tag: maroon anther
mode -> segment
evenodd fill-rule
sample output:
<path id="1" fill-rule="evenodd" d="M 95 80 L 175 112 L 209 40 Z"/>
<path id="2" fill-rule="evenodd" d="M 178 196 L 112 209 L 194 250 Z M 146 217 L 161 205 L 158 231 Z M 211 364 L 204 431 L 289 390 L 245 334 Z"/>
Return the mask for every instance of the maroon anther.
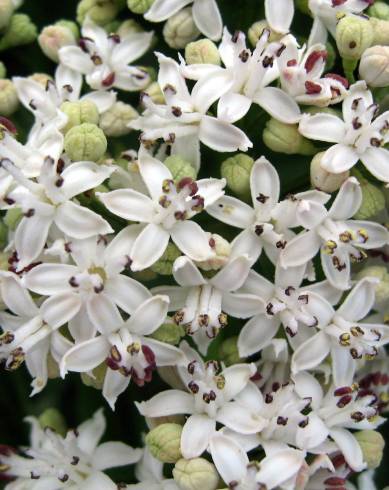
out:
<path id="1" fill-rule="evenodd" d="M 327 51 L 323 50 L 319 51 L 318 49 L 318 51 L 314 51 L 308 56 L 306 61 L 305 64 L 305 69 L 307 73 L 311 72 L 317 62 L 321 59 L 325 62 L 327 58 Z"/>
<path id="2" fill-rule="evenodd" d="M 350 386 L 344 386 L 346 387 L 341 387 L 336 389 L 334 392 L 334 396 L 341 396 L 346 395 L 352 393 L 353 390 L 352 389 Z"/>
<path id="3" fill-rule="evenodd" d="M 14 134 L 18 133 L 17 132 L 16 126 L 12 123 L 12 121 L 5 117 L 1 116 L 0 117 L 0 125 L 4 126 L 8 131 Z"/>
<path id="4" fill-rule="evenodd" d="M 293 67 L 298 65 L 296 64 L 298 64 L 296 59 L 290 59 L 292 60 L 288 60 L 287 65 L 289 67 Z"/>
<path id="5" fill-rule="evenodd" d="M 321 93 L 322 89 L 322 87 L 318 84 L 315 83 L 311 81 L 306 81 L 305 84 L 306 93 L 309 95 L 317 94 Z"/>
<path id="6" fill-rule="evenodd" d="M 346 484 L 346 480 L 343 478 L 335 476 L 331 476 L 324 481 L 324 485 L 325 484 L 329 486 L 337 487 L 341 485 L 345 485 Z"/>
<path id="7" fill-rule="evenodd" d="M 350 87 L 349 86 L 349 83 L 347 79 L 337 74 L 333 73 L 329 73 L 324 75 L 324 78 L 330 78 L 335 80 L 339 82 L 346 88 Z"/>
<path id="8" fill-rule="evenodd" d="M 353 399 L 354 398 L 350 395 L 344 395 L 338 400 L 337 405 L 339 408 L 343 408 L 350 403 Z"/>
<path id="9" fill-rule="evenodd" d="M 178 182 L 177 187 L 179 191 L 186 187 L 188 187 L 190 191 L 190 196 L 194 196 L 198 191 L 198 186 L 197 184 L 192 178 L 188 177 L 184 177 Z"/>
<path id="10" fill-rule="evenodd" d="M 332 7 L 335 7 L 340 6 L 346 3 L 348 1 L 346 0 L 332 0 Z"/>
<path id="11" fill-rule="evenodd" d="M 115 79 L 115 73 L 113 72 L 111 72 L 107 77 L 102 80 L 102 85 L 105 87 L 109 87 L 114 83 Z"/>

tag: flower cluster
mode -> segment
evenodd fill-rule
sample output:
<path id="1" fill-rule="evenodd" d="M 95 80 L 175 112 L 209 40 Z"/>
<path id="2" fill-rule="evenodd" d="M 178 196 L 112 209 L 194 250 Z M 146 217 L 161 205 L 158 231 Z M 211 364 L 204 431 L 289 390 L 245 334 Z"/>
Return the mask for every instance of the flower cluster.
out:
<path id="1" fill-rule="evenodd" d="M 0 447 L 0 475 L 7 479 L 6 490 L 113 490 L 120 488 L 179 490 L 294 490 L 374 488 L 374 469 L 380 465 L 384 443 L 377 429 L 384 421 L 389 404 L 389 357 L 384 347 L 389 343 L 389 213 L 389 113 L 385 90 L 389 85 L 389 12 L 367 0 L 267 0 L 258 3 L 257 21 L 246 34 L 225 23 L 216 0 L 128 0 L 128 9 L 121 0 L 81 0 L 77 5 L 77 22 L 61 21 L 44 28 L 37 39 L 44 54 L 57 64 L 54 75 L 42 74 L 5 79 L 0 95 L 0 326 L 0 360 L 5 370 L 14 371 L 24 363 L 31 377 L 32 395 L 39 395 L 52 378 L 69 378 L 80 372 L 83 384 L 97 388 L 112 411 L 131 383 L 140 388 L 135 407 L 149 425 L 143 449 L 133 449 L 123 441 L 98 443 L 106 424 L 101 410 L 76 430 L 62 430 L 57 417 L 28 418 L 32 428 L 29 448 Z M 104 473 L 107 468 L 135 464 L 136 482 L 116 483 Z M 0 16 L 8 26 L 0 43 L 12 35 L 18 1 L 0 2 Z M 300 38 L 297 19 L 309 12 L 313 29 L 305 42 Z M 155 396 L 141 395 L 147 383 L 153 383 Z M 144 15 L 145 30 L 132 17 Z M 26 128 L 27 112 L 34 122 Z M 329 33 L 336 42 L 336 49 L 327 38 Z"/>

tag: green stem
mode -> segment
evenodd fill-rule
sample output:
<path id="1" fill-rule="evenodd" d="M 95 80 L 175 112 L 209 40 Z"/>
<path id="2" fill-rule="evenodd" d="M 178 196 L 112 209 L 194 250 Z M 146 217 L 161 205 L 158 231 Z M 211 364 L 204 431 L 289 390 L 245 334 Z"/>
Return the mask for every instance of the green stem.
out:
<path id="1" fill-rule="evenodd" d="M 355 81 L 354 72 L 358 64 L 358 60 L 353 59 L 349 59 L 343 58 L 342 62 L 345 75 L 346 75 L 347 79 L 350 83 L 351 84 L 355 83 Z"/>

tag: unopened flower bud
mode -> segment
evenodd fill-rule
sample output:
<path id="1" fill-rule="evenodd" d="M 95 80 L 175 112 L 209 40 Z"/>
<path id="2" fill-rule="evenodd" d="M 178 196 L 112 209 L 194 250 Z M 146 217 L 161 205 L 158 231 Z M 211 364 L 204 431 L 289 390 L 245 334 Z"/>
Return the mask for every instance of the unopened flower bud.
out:
<path id="1" fill-rule="evenodd" d="M 71 31 L 73 35 L 77 41 L 80 36 L 80 32 L 78 26 L 76 22 L 64 19 L 61 19 L 55 23 L 55 25 L 67 28 Z"/>
<path id="2" fill-rule="evenodd" d="M 27 78 L 40 84 L 44 87 L 46 87 L 48 81 L 53 81 L 52 77 L 50 75 L 43 73 L 34 73 Z"/>
<path id="3" fill-rule="evenodd" d="M 220 359 L 228 366 L 242 362 L 244 360 L 239 356 L 238 345 L 237 346 L 238 337 L 236 336 L 234 337 L 230 337 L 223 341 L 220 347 Z"/>
<path id="4" fill-rule="evenodd" d="M 122 38 L 131 34 L 143 32 L 143 30 L 142 26 L 132 19 L 127 19 L 127 20 L 121 23 L 116 31 L 118 35 Z"/>
<path id="5" fill-rule="evenodd" d="M 14 207 L 7 210 L 3 220 L 5 224 L 10 230 L 14 231 L 19 223 L 23 216 L 23 212 L 21 208 L 15 207 Z"/>
<path id="6" fill-rule="evenodd" d="M 311 15 L 311 12 L 309 6 L 309 0 L 297 0 L 295 1 L 297 9 L 300 10 L 303 14 L 310 15 Z"/>
<path id="7" fill-rule="evenodd" d="M 106 135 L 112 137 L 119 137 L 130 133 L 131 129 L 128 125 L 128 123 L 140 115 L 138 113 L 131 105 L 118 101 L 113 104 L 111 108 L 104 112 L 101 116 L 99 125 Z"/>
<path id="8" fill-rule="evenodd" d="M 389 20 L 389 4 L 383 1 L 375 1 L 373 5 L 370 6 L 367 12 L 370 17 L 374 17 L 383 20 Z"/>
<path id="9" fill-rule="evenodd" d="M 41 48 L 45 55 L 53 61 L 57 63 L 59 62 L 59 58 L 58 53 L 59 49 L 65 46 L 74 45 L 76 44 L 76 39 L 73 33 L 69 28 L 59 25 L 49 25 L 44 28 L 41 32 L 38 37 L 38 42 Z"/>
<path id="10" fill-rule="evenodd" d="M 382 190 L 378 186 L 371 183 L 366 179 L 358 175 L 360 186 L 362 193 L 362 202 L 360 208 L 354 216 L 355 219 L 362 220 L 367 220 L 377 215 L 381 211 L 385 208 L 385 196 Z"/>
<path id="11" fill-rule="evenodd" d="M 366 463 L 369 469 L 373 469 L 377 468 L 380 464 L 383 456 L 383 452 L 385 445 L 385 441 L 382 435 L 378 431 L 372 430 L 361 430 L 363 431 L 358 431 L 354 434 L 361 448 L 363 454 L 363 458 Z"/>
<path id="12" fill-rule="evenodd" d="M 133 272 L 132 275 L 136 280 L 141 282 L 143 281 L 145 282 L 154 280 L 157 278 L 157 274 L 150 268 L 139 271 Z"/>
<path id="13" fill-rule="evenodd" d="M 14 113 L 17 109 L 19 105 L 19 101 L 16 89 L 14 85 L 11 80 L 7 79 L 0 79 L 0 115 L 7 117 Z"/>
<path id="14" fill-rule="evenodd" d="M 182 430 L 182 426 L 174 423 L 166 423 L 158 426 L 151 430 L 146 436 L 145 440 L 150 453 L 158 460 L 165 463 L 176 463 L 182 456 L 180 446 Z"/>
<path id="15" fill-rule="evenodd" d="M 220 65 L 221 61 L 218 49 L 214 42 L 208 39 L 200 39 L 200 40 L 192 42 L 186 45 L 185 50 L 185 59 L 188 64 L 211 64 Z"/>
<path id="16" fill-rule="evenodd" d="M 104 381 L 107 369 L 107 364 L 104 362 L 99 365 L 93 369 L 91 375 L 87 373 L 81 373 L 81 379 L 84 385 L 90 387 L 100 390 L 103 388 Z"/>
<path id="17" fill-rule="evenodd" d="M 82 25 L 84 21 L 87 16 L 94 22 L 99 25 L 104 25 L 114 20 L 119 12 L 120 10 L 120 5 L 119 1 L 115 0 L 81 0 L 77 7 L 77 22 Z"/>
<path id="18" fill-rule="evenodd" d="M 219 476 L 214 465 L 203 458 L 195 458 L 190 460 L 182 459 L 178 460 L 173 470 L 173 477 L 182 490 L 214 490 L 217 488 L 219 481 Z"/>
<path id="19" fill-rule="evenodd" d="M 116 19 L 105 25 L 103 27 L 107 34 L 116 33 L 117 33 L 117 29 L 118 29 L 120 25 L 120 21 Z"/>
<path id="20" fill-rule="evenodd" d="M 49 408 L 44 411 L 38 418 L 39 423 L 42 429 L 49 428 L 61 435 L 65 436 L 67 431 L 66 422 L 63 416 L 57 409 L 53 408 Z"/>
<path id="21" fill-rule="evenodd" d="M 326 170 L 321 166 L 321 162 L 325 152 L 318 152 L 313 158 L 311 162 L 310 169 L 310 175 L 311 183 L 312 187 L 327 193 L 331 193 L 337 191 L 341 186 L 345 180 L 349 177 L 350 173 L 351 172 L 347 171 L 340 173 L 331 173 Z"/>
<path id="22" fill-rule="evenodd" d="M 229 242 L 219 235 L 215 234 L 210 235 L 209 244 L 215 255 L 206 261 L 196 262 L 196 265 L 200 267 L 203 271 L 214 271 L 218 270 L 224 266 L 227 262 L 229 258 L 231 251 L 231 246 Z"/>
<path id="23" fill-rule="evenodd" d="M 6 78 L 6 74 L 7 74 L 6 68 L 3 62 L 0 61 L 0 79 L 2 79 Z"/>
<path id="24" fill-rule="evenodd" d="M 74 102 L 66 101 L 62 103 L 61 107 L 61 111 L 67 115 L 68 120 L 65 126 L 62 130 L 65 134 L 72 128 L 81 124 L 86 123 L 97 125 L 99 121 L 99 115 L 97 107 L 91 100 L 86 99 Z"/>
<path id="25" fill-rule="evenodd" d="M 269 42 L 275 42 L 281 39 L 282 35 L 272 30 L 268 24 L 266 20 L 261 20 L 256 22 L 249 28 L 248 33 L 248 38 L 252 46 L 255 47 L 264 30 L 264 29 L 268 29 L 270 33 Z"/>
<path id="26" fill-rule="evenodd" d="M 0 40 L 0 51 L 2 51 L 18 46 L 29 44 L 35 40 L 37 36 L 37 29 L 35 25 L 31 21 L 30 17 L 24 14 L 14 14 L 11 18 L 7 28 L 4 33 L 2 38 Z"/>
<path id="27" fill-rule="evenodd" d="M 181 325 L 177 325 L 175 322 L 171 321 L 163 324 L 155 331 L 149 336 L 162 342 L 172 345 L 177 345 L 185 335 L 184 329 Z"/>
<path id="28" fill-rule="evenodd" d="M 247 155 L 242 153 L 239 153 L 234 156 L 227 158 L 221 165 L 221 176 L 226 179 L 227 185 L 234 193 L 243 198 L 247 198 L 250 194 L 250 176 L 254 161 L 252 158 Z"/>
<path id="29" fill-rule="evenodd" d="M 94 124 L 88 123 L 83 123 L 70 129 L 65 135 L 64 146 L 65 151 L 71 160 L 76 161 L 92 161 L 97 162 L 104 154 L 107 148 L 107 140 L 102 130 Z"/>
<path id="30" fill-rule="evenodd" d="M 383 305 L 387 302 L 389 295 L 389 273 L 388 269 L 384 266 L 380 266 L 371 266 L 363 268 L 357 275 L 357 279 L 362 279 L 366 277 L 373 277 L 379 279 L 379 281 L 375 286 L 375 301 L 376 305 Z"/>
<path id="31" fill-rule="evenodd" d="M 168 415 L 170 416 L 154 417 L 145 417 L 147 424 L 150 429 L 153 429 L 163 424 L 171 423 L 176 424 L 183 426 L 185 424 L 186 418 L 185 416 L 181 415 Z M 181 383 L 180 388 L 181 389 L 186 388 Z M 158 368 L 158 374 L 159 372 L 161 368 Z"/>
<path id="32" fill-rule="evenodd" d="M 164 95 L 160 88 L 159 84 L 156 82 L 152 82 L 147 88 L 143 90 L 143 93 L 147 94 L 155 104 L 164 104 L 165 100 Z"/>
<path id="33" fill-rule="evenodd" d="M 173 263 L 178 257 L 182 255 L 180 251 L 175 244 L 169 243 L 165 251 L 158 261 L 153 264 L 150 268 L 155 273 L 162 275 L 172 275 Z"/>
<path id="34" fill-rule="evenodd" d="M 389 85 L 389 46 L 372 46 L 363 53 L 359 67 L 359 73 L 361 78 L 365 80 L 368 85 L 372 87 L 385 87 Z"/>
<path id="35" fill-rule="evenodd" d="M 372 17 L 369 21 L 372 27 L 373 33 L 374 33 L 374 37 L 372 45 L 376 45 L 387 46 L 389 45 L 389 20 L 383 20 Z"/>
<path id="36" fill-rule="evenodd" d="M 196 171 L 192 165 L 188 161 L 184 160 L 181 156 L 177 155 L 172 155 L 167 157 L 164 162 L 165 166 L 169 169 L 172 175 L 174 182 L 178 183 L 182 178 L 189 177 L 196 180 Z"/>
<path id="37" fill-rule="evenodd" d="M 127 4 L 129 9 L 133 12 L 137 14 L 143 14 L 148 11 L 155 0 L 127 0 Z"/>
<path id="38" fill-rule="evenodd" d="M 189 43 L 199 36 L 200 32 L 195 25 L 192 13 L 192 9 L 189 7 L 183 9 L 168 19 L 163 28 L 163 36 L 166 42 L 171 48 L 178 49 L 184 48 Z"/>
<path id="39" fill-rule="evenodd" d="M 374 37 L 373 28 L 368 19 L 364 17 L 356 15 L 346 15 L 339 20 L 336 29 L 336 41 L 340 55 L 345 59 L 354 60 L 358 60 L 366 49 L 372 45 Z"/>
<path id="40" fill-rule="evenodd" d="M 12 0 L 0 0 L 0 30 L 1 30 L 5 29 L 8 25 L 10 21 L 12 15 L 14 11 L 14 6 Z"/>
<path id="41" fill-rule="evenodd" d="M 298 125 L 294 124 L 286 124 L 273 118 L 271 118 L 266 124 L 263 134 L 263 140 L 266 146 L 275 152 L 290 154 L 312 155 L 317 151 L 312 142 L 300 134 L 298 130 Z"/>

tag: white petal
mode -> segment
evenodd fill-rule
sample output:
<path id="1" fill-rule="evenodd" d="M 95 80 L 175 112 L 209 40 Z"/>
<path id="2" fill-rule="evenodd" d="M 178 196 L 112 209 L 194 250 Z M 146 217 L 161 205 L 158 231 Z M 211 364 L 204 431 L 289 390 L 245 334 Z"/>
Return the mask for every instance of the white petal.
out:
<path id="1" fill-rule="evenodd" d="M 19 261 L 18 268 L 22 269 L 34 261 L 42 251 L 45 244 L 50 227 L 52 223 L 52 217 L 35 215 L 28 218 L 26 217 L 22 218 L 15 232 L 15 248 L 18 254 Z"/>
<path id="2" fill-rule="evenodd" d="M 270 216 L 270 212 L 278 202 L 280 191 L 280 182 L 278 174 L 276 170 L 266 158 L 262 157 L 255 162 L 250 175 L 250 184 L 252 201 L 254 206 L 261 214 L 261 216 Z"/>
<path id="3" fill-rule="evenodd" d="M 265 485 L 270 489 L 277 487 L 297 474 L 304 462 L 304 452 L 292 449 L 287 449 L 270 455 L 262 460 L 260 464 L 260 470 L 256 476 L 256 481 Z"/>
<path id="4" fill-rule="evenodd" d="M 149 267 L 159 259 L 165 251 L 169 241 L 169 233 L 163 228 L 161 226 L 150 223 L 144 228 L 135 241 L 131 250 L 130 257 L 132 261 L 131 268 L 134 271 L 142 270 Z"/>
<path id="5" fill-rule="evenodd" d="M 83 342 L 88 340 L 94 337 L 96 333 L 96 329 L 92 322 L 91 322 L 87 313 L 85 305 L 83 305 L 80 310 L 68 323 L 68 328 L 71 335 L 75 342 L 76 343 Z"/>
<path id="6" fill-rule="evenodd" d="M 140 413 L 147 417 L 158 417 L 179 414 L 191 414 L 194 410 L 194 398 L 191 394 L 178 390 L 168 390 L 159 393 L 149 400 L 145 402 L 135 403 Z"/>
<path id="7" fill-rule="evenodd" d="M 351 469 L 357 472 L 361 471 L 367 466 L 363 461 L 363 456 L 361 448 L 359 444 L 355 438 L 348 430 L 340 428 L 334 428 L 330 430 L 330 435 L 338 446 L 346 460 Z"/>
<path id="8" fill-rule="evenodd" d="M 385 148 L 369 148 L 361 155 L 361 159 L 363 163 L 372 175 L 378 179 L 387 183 L 389 182 L 389 151 Z"/>
<path id="9" fill-rule="evenodd" d="M 166 0 L 156 0 L 152 5 L 150 9 L 144 14 L 144 18 L 149 21 L 154 22 L 161 22 L 167 19 L 172 16 L 184 7 L 194 0 L 170 0 L 167 3 Z"/>
<path id="10" fill-rule="evenodd" d="M 311 139 L 329 142 L 339 142 L 343 140 L 345 136 L 345 124 L 339 117 L 329 114 L 319 113 L 321 114 L 310 115 L 304 114 L 301 119 L 299 126 L 299 132 L 304 136 Z"/>
<path id="11" fill-rule="evenodd" d="M 204 207 L 206 208 L 214 203 L 223 196 L 226 183 L 225 179 L 207 178 L 196 181 L 198 188 L 197 192 L 204 200 Z"/>
<path id="12" fill-rule="evenodd" d="M 198 224 L 193 221 L 185 220 L 186 221 L 177 222 L 171 230 L 171 237 L 173 241 L 183 253 L 193 260 L 200 261 L 206 260 L 211 257 L 212 253 L 209 243 L 208 235 L 206 234 Z"/>
<path id="13" fill-rule="evenodd" d="M 339 143 L 330 147 L 324 154 L 321 160 L 321 166 L 326 170 L 331 173 L 341 173 L 347 171 L 357 163 L 359 159 L 359 155 L 351 146 Z"/>
<path id="14" fill-rule="evenodd" d="M 95 104 L 100 114 L 110 109 L 116 100 L 116 96 L 115 92 L 111 91 L 103 90 L 98 90 L 96 91 L 92 91 L 84 95 L 80 100 L 89 100 Z"/>
<path id="15" fill-rule="evenodd" d="M 195 85 L 192 91 L 192 97 L 194 105 L 196 111 L 202 114 L 206 113 L 210 106 L 229 90 L 233 86 L 234 81 L 230 74 L 227 70 L 217 70 L 207 77 L 199 80 Z M 195 4 L 200 0 L 196 0 Z"/>
<path id="16" fill-rule="evenodd" d="M 139 168 L 142 178 L 146 185 L 151 197 L 154 201 L 158 201 L 162 194 L 162 185 L 164 180 L 171 180 L 172 176 L 169 170 L 161 161 L 155 158 L 142 146 L 141 146 L 138 153 L 138 162 Z"/>
<path id="17" fill-rule="evenodd" d="M 224 404 L 217 414 L 217 421 L 234 431 L 241 434 L 253 434 L 262 430 L 267 424 L 267 420 L 252 412 L 247 408 L 236 402 L 230 402 L 225 404 Z"/>
<path id="18" fill-rule="evenodd" d="M 231 241 L 230 259 L 231 260 L 240 256 L 247 256 L 254 264 L 261 254 L 262 250 L 262 243 L 260 237 L 258 237 L 252 229 L 249 228 L 244 230 L 236 236 L 232 242 Z"/>
<path id="19" fill-rule="evenodd" d="M 176 259 L 173 265 L 173 274 L 174 278 L 178 284 L 184 287 L 191 286 L 197 286 L 202 285 L 206 283 L 200 271 L 191 260 L 187 257 L 182 256 Z"/>
<path id="20" fill-rule="evenodd" d="M 302 226 L 306 229 L 312 229 L 319 225 L 326 218 L 328 214 L 327 209 L 323 205 L 319 203 L 306 201 L 301 201 L 297 206 L 296 215 L 299 225 Z"/>
<path id="21" fill-rule="evenodd" d="M 196 0 L 193 5 L 192 14 L 197 27 L 203 35 L 215 42 L 221 38 L 223 25 L 221 15 L 215 0 Z"/>
<path id="22" fill-rule="evenodd" d="M 324 332 L 320 331 L 302 344 L 300 346 L 293 354 L 291 367 L 293 373 L 297 373 L 301 371 L 311 369 L 317 366 L 325 359 L 329 352 L 330 348 L 330 342 L 327 335 Z"/>
<path id="23" fill-rule="evenodd" d="M 231 293 L 224 293 L 222 297 L 222 308 L 227 314 L 232 316 L 236 318 L 249 318 L 260 313 L 264 313 L 264 303 L 261 299 L 254 295 L 247 294 Z"/>
<path id="24" fill-rule="evenodd" d="M 279 320 L 275 318 L 268 319 L 265 315 L 257 315 L 248 321 L 240 332 L 238 339 L 238 349 L 240 357 L 246 357 L 260 351 L 262 349 L 268 345 L 277 332 L 280 324 Z"/>
<path id="25" fill-rule="evenodd" d="M 79 296 L 70 292 L 62 293 L 52 296 L 43 302 L 40 309 L 43 320 L 54 329 L 58 328 L 66 323 L 77 314 L 81 306 L 81 301 Z"/>
<path id="26" fill-rule="evenodd" d="M 113 166 L 110 167 L 106 165 L 99 165 L 93 162 L 86 161 L 84 162 L 76 162 L 67 167 L 61 174 L 61 176 L 64 180 L 61 189 L 67 198 L 69 199 L 87 190 L 95 188 L 107 179 L 111 175 L 114 170 Z"/>
<path id="27" fill-rule="evenodd" d="M 250 227 L 253 223 L 255 216 L 253 209 L 248 205 L 236 198 L 228 196 L 223 196 L 215 203 L 207 208 L 207 212 L 216 219 L 217 219 L 229 225 L 244 229 Z"/>
<path id="28" fill-rule="evenodd" d="M 142 449 L 135 449 L 128 445 L 121 442 L 106 442 L 99 445 L 93 455 L 93 467 L 100 470 L 133 464 L 140 460 L 142 454 Z"/>
<path id="29" fill-rule="evenodd" d="M 219 289 L 223 291 L 233 291 L 240 288 L 242 286 L 246 279 L 250 270 L 252 263 L 251 259 L 249 257 L 241 256 L 233 259 L 224 266 L 209 282 L 214 286 Z"/>
<path id="30" fill-rule="evenodd" d="M 81 91 L 82 83 L 82 75 L 77 71 L 70 69 L 63 64 L 59 64 L 55 72 L 55 82 L 57 90 L 61 90 L 64 86 L 71 86 L 72 89 L 71 96 L 78 100 Z"/>
<path id="31" fill-rule="evenodd" d="M 115 275 L 112 279 L 108 279 L 105 284 L 105 292 L 113 301 L 117 305 L 127 313 L 132 314 L 138 306 L 150 297 L 150 293 L 147 288 L 137 281 L 125 275 Z"/>
<path id="32" fill-rule="evenodd" d="M 176 366 L 188 362 L 182 351 L 176 347 L 163 342 L 162 342 L 149 338 L 142 339 L 142 344 L 148 346 L 153 352 L 156 358 L 156 362 L 157 366 Z"/>
<path id="33" fill-rule="evenodd" d="M 321 44 L 325 45 L 328 37 L 327 30 L 323 22 L 322 22 L 318 16 L 314 16 L 314 20 L 309 37 L 308 42 L 308 46 L 312 46 L 316 44 Z"/>
<path id="34" fill-rule="evenodd" d="M 299 287 L 303 280 L 306 270 L 306 264 L 296 267 L 292 267 L 284 268 L 277 264 L 275 274 L 275 284 L 279 287 L 286 288 L 290 286 L 294 286 L 295 288 Z"/>
<path id="35" fill-rule="evenodd" d="M 214 464 L 222 478 L 227 485 L 231 482 L 240 482 L 246 475 L 249 461 L 245 451 L 233 440 L 220 433 L 218 433 L 210 439 L 210 450 Z"/>
<path id="36" fill-rule="evenodd" d="M 324 298 L 318 294 L 314 292 L 308 287 L 308 303 L 304 306 L 304 310 L 317 319 L 319 327 L 324 327 L 328 325 L 332 319 L 334 315 L 334 310 L 329 302 Z"/>
<path id="37" fill-rule="evenodd" d="M 286 268 L 305 264 L 315 256 L 321 244 L 321 240 L 314 229 L 306 232 L 301 233 L 288 242 L 286 246 L 282 251 L 280 255 L 280 264 Z"/>
<path id="38" fill-rule="evenodd" d="M 266 19 L 272 30 L 277 31 L 275 32 L 285 34 L 288 32 L 293 19 L 294 13 L 294 7 L 293 0 L 265 0 L 265 13 Z"/>
<path id="39" fill-rule="evenodd" d="M 336 313 L 351 322 L 356 322 L 365 318 L 373 307 L 375 299 L 375 290 L 377 283 L 375 279 L 365 278 L 358 282 L 356 286 L 352 290 Z"/>
<path id="40" fill-rule="evenodd" d="M 105 399 L 114 411 L 116 402 L 118 396 L 126 390 L 130 382 L 131 378 L 124 376 L 118 371 L 108 369 L 105 376 L 102 393 Z"/>
<path id="41" fill-rule="evenodd" d="M 77 428 L 78 434 L 77 443 L 80 449 L 91 455 L 97 446 L 99 441 L 103 435 L 106 428 L 106 424 L 102 409 L 98 409 L 92 417 L 84 422 Z"/>
<path id="42" fill-rule="evenodd" d="M 358 180 L 353 177 L 346 180 L 342 185 L 330 209 L 329 213 L 331 217 L 336 220 L 341 220 L 348 219 L 356 213 L 360 207 L 362 202 L 362 192 Z"/>
<path id="43" fill-rule="evenodd" d="M 276 87 L 272 87 L 268 86 L 260 89 L 253 97 L 253 101 L 259 105 L 274 118 L 287 124 L 292 124 L 296 123 L 300 120 L 301 116 L 299 107 L 292 97 L 282 90 Z"/>
<path id="44" fill-rule="evenodd" d="M 350 261 L 349 256 L 347 252 L 340 253 L 332 255 L 327 254 L 323 247 L 320 254 L 322 268 L 325 275 L 330 284 L 334 287 L 342 290 L 346 290 L 350 288 Z M 336 256 L 342 266 L 338 268 L 334 266 L 333 259 Z"/>
<path id="45" fill-rule="evenodd" d="M 88 315 L 91 321 L 99 332 L 105 334 L 111 333 L 120 327 L 123 322 L 118 309 L 114 303 L 106 293 L 102 292 L 101 293 L 92 295 L 87 301 L 86 306 Z"/>
<path id="46" fill-rule="evenodd" d="M 352 241 L 351 243 L 356 245 L 361 248 L 366 249 L 370 249 L 379 248 L 383 246 L 389 242 L 389 234 L 387 228 L 377 223 L 371 221 L 349 220 L 346 223 L 347 227 L 356 233 L 357 238 L 358 236 L 358 230 L 362 230 L 367 233 L 368 238 L 366 241 L 362 241 L 357 239 Z"/>
<path id="47" fill-rule="evenodd" d="M 194 414 L 188 418 L 184 425 L 181 437 L 181 451 L 184 458 L 189 459 L 199 457 L 207 449 L 210 439 L 215 431 L 216 422 L 205 414 Z"/>
<path id="48" fill-rule="evenodd" d="M 160 286 L 152 289 L 152 294 L 160 294 L 169 296 L 170 302 L 169 307 L 169 311 L 176 311 L 184 306 L 188 295 L 189 288 L 178 286 Z"/>
<path id="49" fill-rule="evenodd" d="M 116 490 L 117 486 L 110 478 L 103 473 L 94 473 L 87 477 L 82 483 L 84 490 L 95 490 L 97 487 L 100 490 Z"/>
<path id="50" fill-rule="evenodd" d="M 130 225 L 124 228 L 118 233 L 117 233 L 113 239 L 108 245 L 104 253 L 104 257 L 107 268 L 109 272 L 113 276 L 122 271 L 128 264 L 131 249 L 136 239 L 144 227 L 144 224 L 137 224 L 133 225 Z"/>
<path id="51" fill-rule="evenodd" d="M 190 97 L 186 82 L 183 76 L 178 63 L 171 58 L 167 57 L 161 53 L 156 53 L 159 62 L 158 83 L 163 93 L 167 87 L 173 87 L 174 91 L 174 99 L 188 103 L 190 103 Z M 164 0 L 154 3 L 154 5 L 165 2 Z"/>
<path id="52" fill-rule="evenodd" d="M 77 344 L 66 352 L 61 361 L 61 374 L 63 378 L 68 371 L 77 372 L 87 372 L 93 369 L 99 365 L 105 360 L 109 353 L 110 345 L 105 336 L 99 336 L 97 337 Z"/>
<path id="53" fill-rule="evenodd" d="M 295 389 L 297 394 L 302 398 L 312 398 L 312 407 L 316 410 L 320 408 L 323 398 L 323 390 L 320 384 L 313 375 L 307 372 L 302 371 L 292 377 L 295 384 Z"/>
<path id="54" fill-rule="evenodd" d="M 74 46 L 65 46 L 60 49 L 58 53 L 61 63 L 70 68 L 78 72 L 85 74 L 92 72 L 95 68 L 93 63 L 88 54 L 82 51 L 80 47 Z"/>
<path id="55" fill-rule="evenodd" d="M 128 330 L 139 335 L 149 335 L 155 331 L 165 320 L 167 315 L 168 310 L 169 300 L 167 296 L 157 295 L 159 296 L 154 296 L 148 299 L 137 308 L 126 323 L 125 325 Z"/>
<path id="56" fill-rule="evenodd" d="M 111 53 L 111 62 L 114 67 L 121 68 L 125 62 L 125 64 L 129 64 L 143 55 L 150 47 L 153 36 L 153 32 L 134 32 L 125 35 L 117 45 L 116 44 Z"/>
<path id="57" fill-rule="evenodd" d="M 252 143 L 242 130 L 225 121 L 220 120 L 210 116 L 203 116 L 199 128 L 199 139 L 207 146 L 216 151 L 221 152 L 246 151 L 252 147 Z"/>
<path id="58" fill-rule="evenodd" d="M 220 97 L 218 104 L 217 114 L 218 118 L 228 122 L 233 123 L 239 120 L 245 116 L 249 110 L 251 106 L 251 100 L 243 94 L 239 94 L 231 92 L 228 92 Z"/>
<path id="59" fill-rule="evenodd" d="M 25 285 L 32 291 L 44 295 L 51 295 L 60 292 L 70 290 L 69 279 L 79 273 L 78 268 L 74 266 L 65 264 L 52 264 L 46 263 L 44 264 L 40 264 L 29 271 L 24 278 Z"/>
<path id="60" fill-rule="evenodd" d="M 128 220 L 148 223 L 152 221 L 155 214 L 153 201 L 148 197 L 141 193 L 132 189 L 119 189 L 106 193 L 97 193 L 99 198 L 110 212 L 124 219 Z"/>
<path id="61" fill-rule="evenodd" d="M 225 377 L 224 398 L 226 400 L 230 400 L 235 397 L 245 388 L 251 377 L 255 374 L 256 370 L 254 364 L 236 364 L 223 369 L 223 376 Z"/>
<path id="62" fill-rule="evenodd" d="M 5 272 L 0 273 L 0 284 L 1 300 L 5 303 L 6 307 L 19 316 L 27 317 L 27 318 L 37 314 L 38 310 L 28 291 L 23 286 L 20 280 L 16 274 Z"/>
<path id="63" fill-rule="evenodd" d="M 56 225 L 67 235 L 79 239 L 84 239 L 95 235 L 112 233 L 114 231 L 108 223 L 107 221 L 97 214 L 89 209 L 78 205 L 73 202 L 68 201 L 60 205 L 57 209 L 55 220 Z"/>
<path id="64" fill-rule="evenodd" d="M 339 345 L 333 345 L 331 351 L 332 372 L 333 380 L 335 386 L 351 386 L 353 382 L 355 374 L 356 368 L 356 362 L 352 357 L 350 353 L 349 349 L 343 347 Z"/>

